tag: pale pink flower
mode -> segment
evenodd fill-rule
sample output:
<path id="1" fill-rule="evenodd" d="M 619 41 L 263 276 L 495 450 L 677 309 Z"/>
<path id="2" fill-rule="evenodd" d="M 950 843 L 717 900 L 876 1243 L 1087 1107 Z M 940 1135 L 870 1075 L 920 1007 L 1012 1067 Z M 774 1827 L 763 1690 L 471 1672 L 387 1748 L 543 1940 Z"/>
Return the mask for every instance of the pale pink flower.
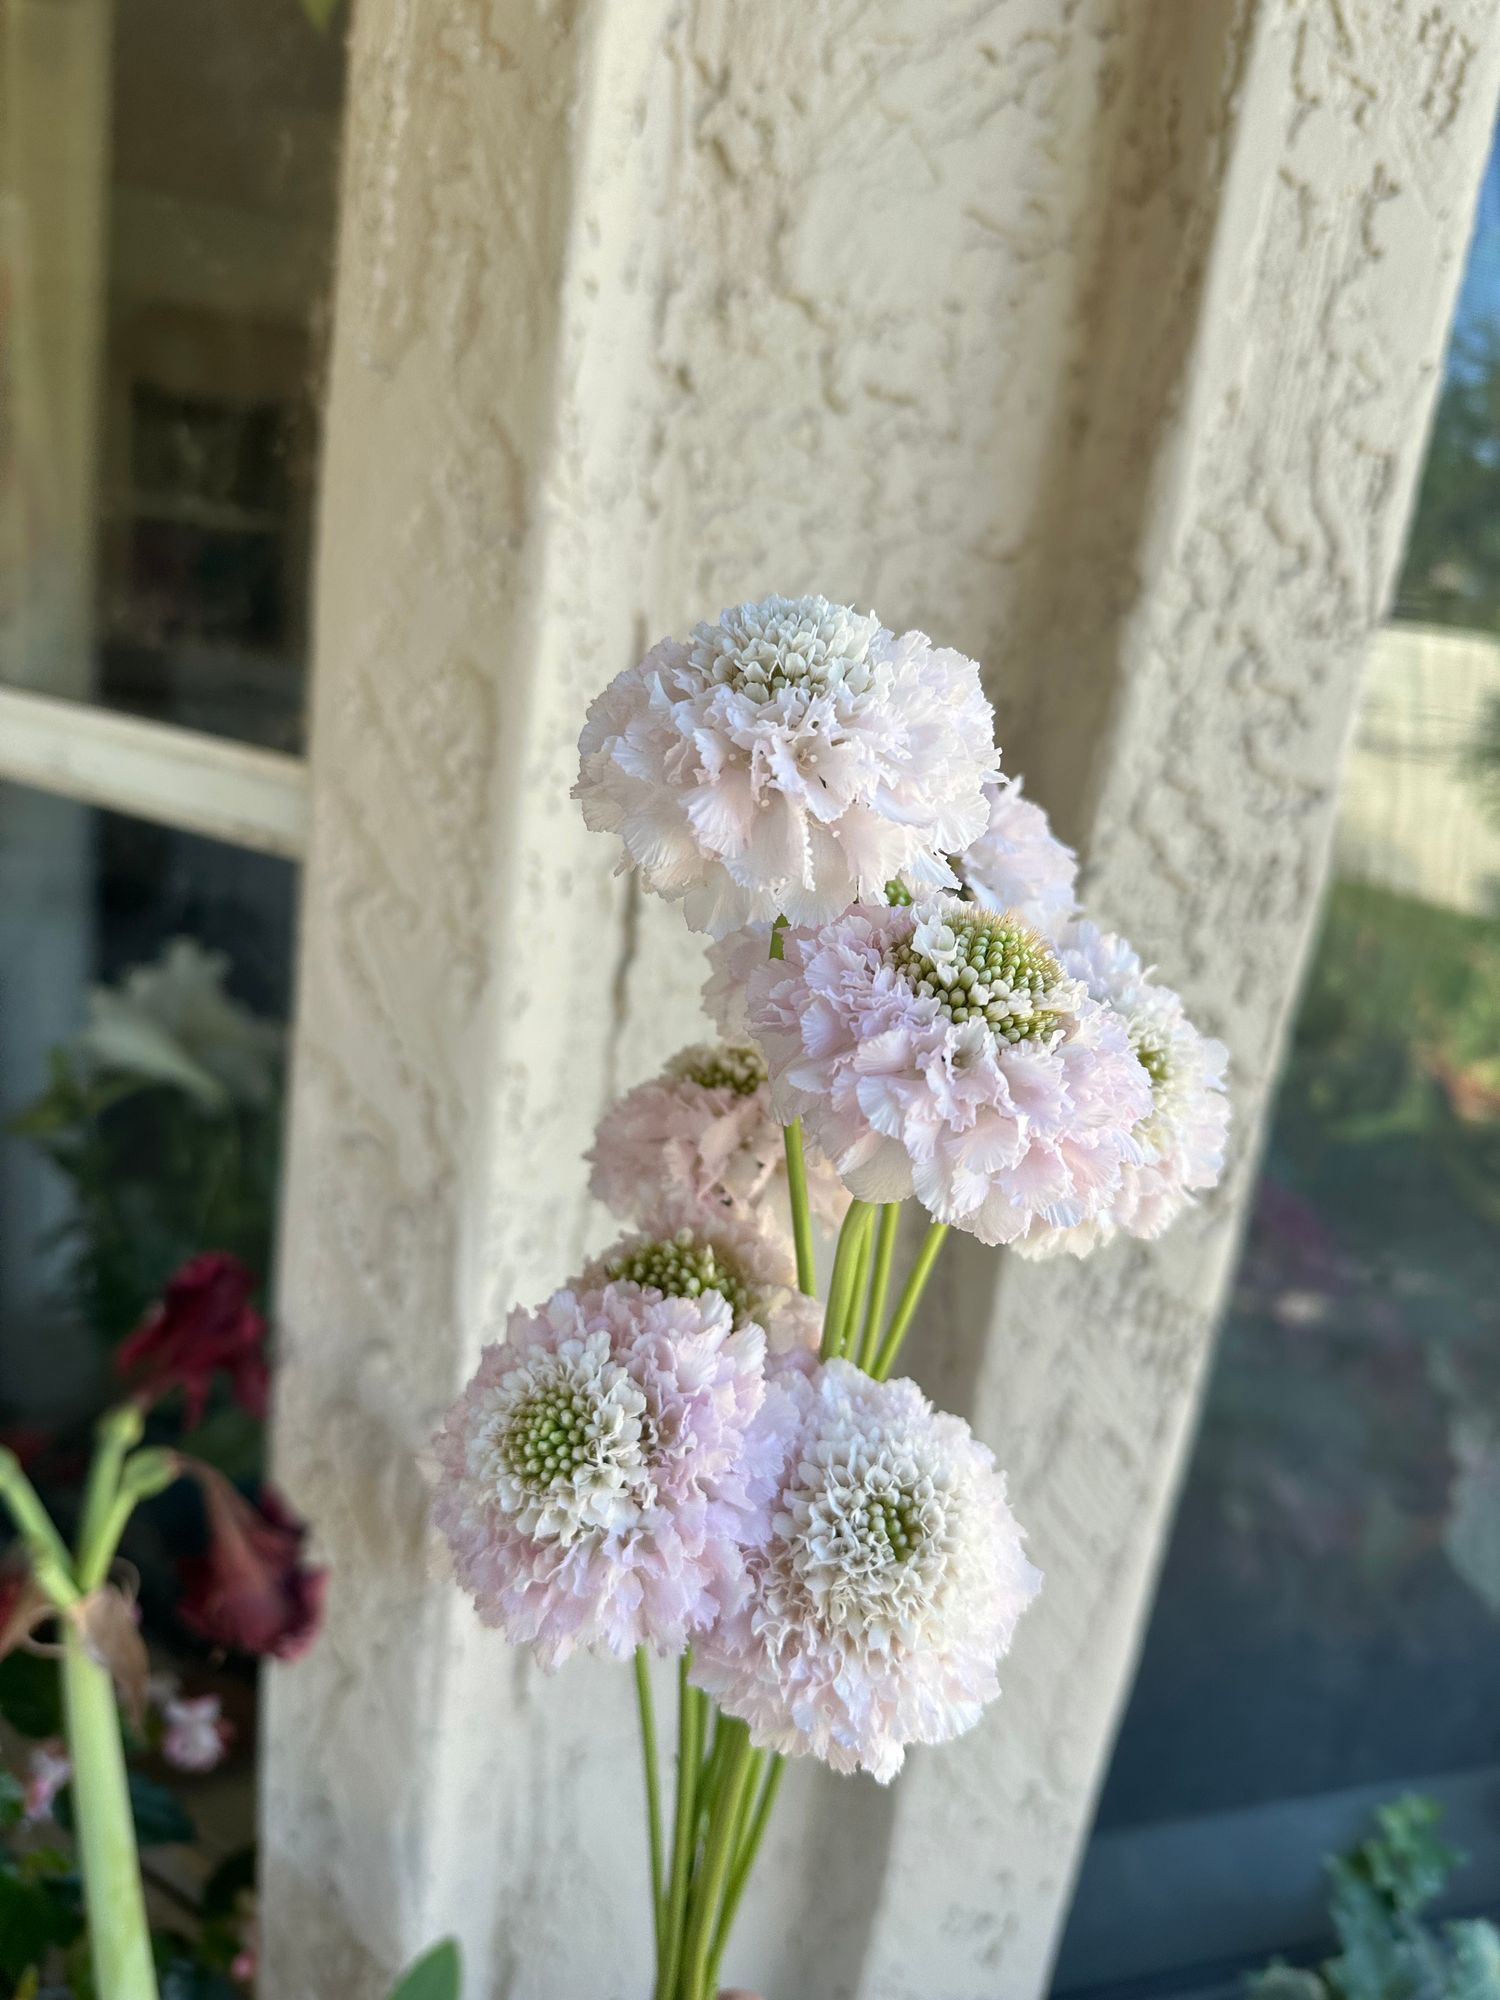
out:
<path id="1" fill-rule="evenodd" d="M 1023 796 L 1021 779 L 1002 776 L 985 787 L 990 820 L 984 833 L 953 861 L 965 894 L 989 910 L 1014 913 L 1049 936 L 1077 910 L 1075 853 L 1054 836 L 1043 807 Z"/>
<path id="2" fill-rule="evenodd" d="M 784 1234 L 790 1223 L 783 1131 L 774 1114 L 764 1059 L 751 1043 L 693 1046 L 678 1053 L 659 1076 L 630 1090 L 602 1119 L 589 1159 L 592 1164 L 591 1192 L 623 1219 L 647 1222 L 668 1209 L 712 1222 L 725 1216 Z M 809 1201 L 816 1218 L 836 1227 L 847 1205 L 848 1196 L 827 1162 L 815 1154 L 807 1159 Z"/>
<path id="3" fill-rule="evenodd" d="M 580 740 L 580 776 L 574 791 L 590 828 L 616 833 L 650 889 L 682 902 L 690 926 L 716 935 L 782 914 L 796 922 L 825 922 L 859 897 L 877 898 L 895 875 L 923 888 L 956 884 L 948 859 L 982 834 L 989 816 L 982 786 L 997 770 L 992 718 L 975 663 L 913 631 L 898 637 L 867 616 L 819 597 L 773 598 L 725 611 L 716 624 L 699 624 L 689 641 L 666 640 L 612 682 L 593 704 Z"/>
<path id="4" fill-rule="evenodd" d="M 1014 916 L 991 913 L 952 897 L 936 897 L 909 907 L 852 909 L 820 931 L 786 930 L 783 961 L 769 961 L 750 974 L 748 1011 L 769 1065 L 778 1115 L 801 1118 L 854 1196 L 876 1203 L 916 1196 L 937 1220 L 961 1227 L 989 1243 L 1016 1241 L 1037 1221 L 1067 1227 L 1102 1212 L 1118 1192 L 1125 1163 L 1139 1153 L 1133 1130 L 1150 1111 L 1151 1089 L 1120 1019 L 1092 999 L 1041 937 Z"/>
<path id="5" fill-rule="evenodd" d="M 781 1475 L 768 1536 L 748 1553 L 751 1591 L 696 1646 L 692 1678 L 729 1714 L 746 1721 L 756 1747 L 819 1757 L 838 1771 L 866 1770 L 885 1783 L 900 1769 L 908 1743 L 941 1743 L 970 1729 L 999 1690 L 998 1666 L 1041 1579 L 1028 1560 L 992 1456 L 957 1417 L 937 1413 L 910 1381 L 877 1383 L 846 1361 L 816 1367 L 784 1367 L 771 1383 L 759 1428 L 777 1441 Z"/>
<path id="6" fill-rule="evenodd" d="M 1120 1232 L 1149 1240 L 1162 1234 L 1200 1192 L 1217 1184 L 1223 1169 L 1229 1120 L 1225 1076 L 1228 1054 L 1221 1042 L 1203 1036 L 1188 1019 L 1179 994 L 1152 981 L 1136 952 L 1121 938 L 1080 919 L 1061 934 L 1058 953 L 1065 969 L 1121 1021 L 1150 1088 L 1150 1105 L 1134 1130 L 1136 1154 L 1125 1162 L 1118 1188 L 1103 1209 L 1069 1227 L 1038 1221 L 1016 1246 L 1025 1256 L 1040 1257 L 1063 1252 L 1083 1255 Z"/>
<path id="7" fill-rule="evenodd" d="M 163 1705 L 162 1718 L 165 1726 L 160 1749 L 165 1761 L 174 1768 L 187 1773 L 202 1774 L 212 1771 L 222 1762 L 232 1736 L 231 1725 L 223 1718 L 220 1697 L 211 1694 L 193 1698 L 170 1696 Z"/>
<path id="8" fill-rule="evenodd" d="M 642 1644 L 670 1655 L 739 1602 L 745 1589 L 744 1548 L 764 1533 L 775 1449 L 751 1431 L 764 1394 L 764 1333 L 753 1322 L 736 1331 L 732 1307 L 717 1289 L 681 1298 L 623 1281 L 584 1294 L 560 1290 L 537 1312 L 513 1312 L 503 1341 L 486 1349 L 474 1377 L 434 1440 L 441 1470 L 434 1515 L 451 1548 L 459 1581 L 473 1594 L 480 1617 L 554 1668 L 580 1646 L 624 1659 Z"/>
<path id="9" fill-rule="evenodd" d="M 772 1353 L 818 1348 L 821 1336 L 822 1306 L 797 1290 L 794 1250 L 786 1236 L 745 1215 L 724 1210 L 713 1216 L 682 1203 L 662 1202 L 651 1213 L 652 1228 L 625 1237 L 589 1262 L 577 1279 L 575 1289 L 586 1293 L 608 1284 L 624 1282 L 642 1286 L 653 1296 L 701 1298 L 716 1290 L 729 1304 L 736 1328 L 757 1323 L 764 1331 Z"/>
<path id="10" fill-rule="evenodd" d="M 22 1802 L 23 1815 L 27 1824 L 37 1824 L 50 1818 L 58 1795 L 72 1778 L 72 1764 L 60 1739 L 39 1744 L 30 1751 Z"/>

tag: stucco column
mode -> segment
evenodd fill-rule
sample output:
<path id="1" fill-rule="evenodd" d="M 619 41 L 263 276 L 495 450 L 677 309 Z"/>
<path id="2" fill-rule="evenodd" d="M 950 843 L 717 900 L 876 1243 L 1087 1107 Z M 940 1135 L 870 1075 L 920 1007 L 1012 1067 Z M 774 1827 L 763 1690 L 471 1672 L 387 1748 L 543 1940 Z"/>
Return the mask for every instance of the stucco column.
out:
<path id="1" fill-rule="evenodd" d="M 419 1451 L 505 1306 L 542 1295 L 572 1269 L 592 1227 L 579 1157 L 603 1103 L 695 1030 L 699 957 L 676 916 L 618 882 L 565 796 L 587 697 L 651 638 L 745 596 L 818 587 L 955 642 L 990 665 L 1004 744 L 1085 851 L 1104 913 L 1133 929 L 1237 1050 L 1247 1137 L 1298 967 L 1360 642 L 1377 614 L 1416 455 L 1500 54 L 1480 4 L 1333 10 L 1249 4 L 936 0 L 729 1 L 360 0 L 355 35 L 318 587 L 311 838 L 282 1266 L 277 1468 L 335 1567 L 328 1634 L 309 1660 L 271 1674 L 264 1829 L 267 1983 L 283 2000 L 380 2000 L 399 1961 L 447 1930 L 464 1938 L 473 2000 L 645 1992 L 648 1907 L 628 1675 L 585 1663 L 548 1682 L 476 1626 L 431 1552 Z M 920 1365 L 1016 1468 L 1019 1507 L 1051 1580 L 986 1733 L 886 1792 L 797 1769 L 729 1971 L 771 1995 L 1036 1993 L 1129 1653 L 1244 1182 L 1167 1251 L 1019 1275 L 958 1249 L 947 1293 L 970 1337 L 930 1329 Z"/>
<path id="2" fill-rule="evenodd" d="M 1086 855 L 1085 899 L 1185 991 L 1195 1016 L 1228 1043 L 1238 1131 L 1227 1182 L 1160 1245 L 1119 1247 L 1088 1263 L 1004 1264 L 998 1285 L 968 1257 L 949 1276 L 953 1318 L 983 1342 L 948 1359 L 970 1381 L 973 1421 L 1012 1469 L 1015 1504 L 1047 1579 L 1042 1613 L 1023 1627 L 1004 1698 L 961 1758 L 918 1758 L 897 1803 L 888 1879 L 860 1990 L 890 2000 L 950 2000 L 1043 1992 L 1134 1660 L 1256 1163 L 1260 1128 L 1321 901 L 1342 760 L 1365 656 L 1394 584 L 1500 86 L 1500 19 L 1475 5 L 1221 8 L 1223 90 L 1201 203 L 1207 237 L 1159 304 L 1187 322 L 1177 381 L 1153 436 L 1138 432 L 1131 383 L 1139 275 L 1122 249 L 1107 261 L 1093 303 L 1089 352 L 1097 399 L 1063 470 L 1027 633 L 1041 667 L 1022 729 L 1028 769 Z M 1114 474 L 1138 484 L 1136 524 L 1109 517 Z M 1116 242 L 1129 245 L 1135 201 L 1128 173 L 1116 199 Z M 1077 730 L 1079 680 L 1092 691 L 1091 714 Z"/>

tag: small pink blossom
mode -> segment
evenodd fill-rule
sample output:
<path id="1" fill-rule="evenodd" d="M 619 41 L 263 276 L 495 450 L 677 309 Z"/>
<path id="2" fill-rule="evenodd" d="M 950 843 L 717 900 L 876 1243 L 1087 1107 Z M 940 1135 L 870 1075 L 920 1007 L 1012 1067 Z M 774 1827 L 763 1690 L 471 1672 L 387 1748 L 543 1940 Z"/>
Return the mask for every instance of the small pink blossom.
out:
<path id="1" fill-rule="evenodd" d="M 161 1747 L 163 1758 L 174 1768 L 187 1773 L 202 1774 L 214 1770 L 223 1759 L 232 1735 L 231 1727 L 223 1717 L 219 1696 L 211 1694 L 194 1698 L 169 1697 L 163 1706 L 162 1715 L 165 1726 Z"/>
<path id="2" fill-rule="evenodd" d="M 36 1745 L 30 1753 L 23 1798 L 23 1815 L 27 1824 L 37 1824 L 50 1818 L 58 1795 L 71 1780 L 72 1764 L 60 1739 Z"/>

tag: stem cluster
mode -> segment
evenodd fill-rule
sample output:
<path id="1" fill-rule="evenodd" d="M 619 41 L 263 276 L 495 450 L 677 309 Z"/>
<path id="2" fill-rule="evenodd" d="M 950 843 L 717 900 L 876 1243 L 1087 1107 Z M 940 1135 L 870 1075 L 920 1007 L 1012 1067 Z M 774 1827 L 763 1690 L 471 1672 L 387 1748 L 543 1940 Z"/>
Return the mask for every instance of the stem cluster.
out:
<path id="1" fill-rule="evenodd" d="M 728 1939 L 782 1780 L 783 1758 L 752 1747 L 745 1723 L 722 1715 L 690 1681 L 691 1651 L 678 1662 L 678 1727 L 675 1804 L 670 1852 L 666 1852 L 657 1733 L 648 1664 L 643 1651 L 636 1657 L 636 1681 L 645 1771 L 657 1976 L 652 2000 L 713 2000 Z M 886 1315 L 902 1204 L 852 1201 L 839 1235 L 830 1279 L 820 1358 L 847 1358 L 879 1381 L 890 1376 L 947 1232 L 945 1224 L 930 1225 L 893 1309 Z M 799 1286 L 808 1296 L 815 1293 L 813 1234 L 800 1123 L 785 1128 L 785 1148 Z"/>

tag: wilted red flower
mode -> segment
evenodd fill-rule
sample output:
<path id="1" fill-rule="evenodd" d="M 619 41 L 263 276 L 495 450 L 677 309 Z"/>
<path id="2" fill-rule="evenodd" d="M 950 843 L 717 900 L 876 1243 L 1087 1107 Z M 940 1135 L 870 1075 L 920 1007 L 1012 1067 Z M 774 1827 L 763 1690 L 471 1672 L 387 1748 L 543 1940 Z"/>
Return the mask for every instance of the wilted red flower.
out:
<path id="1" fill-rule="evenodd" d="M 256 1280 L 248 1268 L 232 1254 L 213 1250 L 189 1260 L 170 1278 L 163 1296 L 122 1345 L 116 1362 L 123 1377 L 135 1377 L 135 1392 L 150 1402 L 179 1387 L 185 1392 L 185 1424 L 191 1429 L 202 1417 L 214 1375 L 222 1370 L 228 1377 L 233 1399 L 254 1416 L 265 1415 L 268 1386 L 264 1320 L 250 1303 Z"/>
<path id="2" fill-rule="evenodd" d="M 313 1642 L 321 1620 L 327 1571 L 304 1563 L 302 1551 L 309 1530 L 270 1486 L 263 1483 L 253 1503 L 212 1467 L 189 1461 L 183 1467 L 201 1486 L 207 1515 L 208 1545 L 203 1554 L 179 1563 L 182 1596 L 177 1610 L 185 1626 L 218 1647 L 288 1660 L 298 1658 Z"/>

